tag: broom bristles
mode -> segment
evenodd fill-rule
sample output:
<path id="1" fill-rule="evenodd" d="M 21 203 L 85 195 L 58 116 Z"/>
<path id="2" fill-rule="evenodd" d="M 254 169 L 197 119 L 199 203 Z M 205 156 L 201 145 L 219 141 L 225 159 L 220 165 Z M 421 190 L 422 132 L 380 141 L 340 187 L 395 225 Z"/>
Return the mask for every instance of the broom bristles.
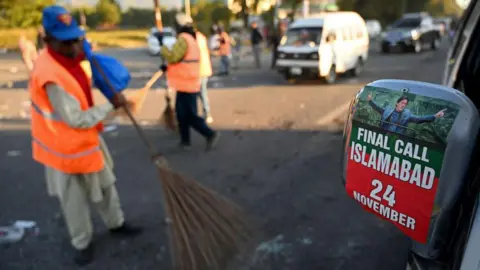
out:
<path id="1" fill-rule="evenodd" d="M 169 225 L 169 233 L 173 270 L 224 270 L 229 262 L 241 251 L 243 246 L 249 242 L 253 235 L 253 231 L 249 224 L 248 219 L 237 205 L 213 191 L 192 180 L 188 179 L 174 171 L 165 163 L 157 163 L 161 178 L 162 187 L 164 192 L 166 212 L 171 221 Z"/>
<path id="2" fill-rule="evenodd" d="M 177 125 L 176 116 L 174 111 L 172 107 L 169 99 L 167 99 L 167 103 L 166 107 L 161 116 L 159 120 L 159 122 L 163 124 L 166 128 L 173 131 L 177 131 Z"/>

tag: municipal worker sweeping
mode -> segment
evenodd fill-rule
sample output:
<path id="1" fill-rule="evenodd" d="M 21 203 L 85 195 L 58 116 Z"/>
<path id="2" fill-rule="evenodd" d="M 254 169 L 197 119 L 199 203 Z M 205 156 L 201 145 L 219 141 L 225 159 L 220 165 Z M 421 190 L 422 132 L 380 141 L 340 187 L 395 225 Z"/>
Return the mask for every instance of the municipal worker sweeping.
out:
<path id="1" fill-rule="evenodd" d="M 84 57 L 82 50 L 82 43 L 85 32 L 79 28 L 77 23 L 63 7 L 51 6 L 44 9 L 42 21 L 46 36 L 45 40 L 47 48 L 40 53 L 32 70 L 29 85 L 32 108 L 32 151 L 34 160 L 45 166 L 48 192 L 59 200 L 71 239 L 71 243 L 75 249 L 75 262 L 80 265 L 88 264 L 93 259 L 92 226 L 89 208 L 89 201 L 93 202 L 104 222 L 114 236 L 133 236 L 139 234 L 141 229 L 130 226 L 125 222 L 115 185 L 116 178 L 113 172 L 113 163 L 106 145 L 100 135 L 102 128 L 102 121 L 115 112 L 116 108 L 132 105 L 120 94 L 116 94 L 112 100 L 112 104 L 108 103 L 96 106 L 93 105 L 91 83 L 80 64 Z"/>
<path id="2" fill-rule="evenodd" d="M 195 30 L 192 26 L 193 22 L 192 18 L 182 13 L 178 13 L 175 20 L 178 36 L 176 42 L 170 51 L 166 46 L 163 46 L 162 37 L 158 38 L 161 46 L 161 53 L 168 64 L 168 69 L 166 65 L 162 65 L 161 69 L 167 72 L 167 76 L 168 86 L 176 91 L 176 97 L 175 108 L 181 140 L 180 145 L 183 149 L 187 149 L 191 146 L 190 133 L 190 126 L 207 139 L 207 150 L 212 149 L 217 143 L 219 136 L 218 132 L 212 130 L 207 124 L 204 118 L 199 116 L 197 110 L 197 100 L 200 90 L 201 81 L 200 64 L 200 49 L 197 43 Z"/>

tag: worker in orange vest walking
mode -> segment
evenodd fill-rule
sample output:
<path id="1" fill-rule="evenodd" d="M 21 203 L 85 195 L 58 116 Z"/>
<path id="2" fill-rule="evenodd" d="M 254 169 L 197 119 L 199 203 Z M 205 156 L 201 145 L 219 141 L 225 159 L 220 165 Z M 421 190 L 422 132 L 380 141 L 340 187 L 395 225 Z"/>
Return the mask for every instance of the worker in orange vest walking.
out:
<path id="1" fill-rule="evenodd" d="M 177 40 L 170 51 L 169 47 L 163 46 L 163 35 L 158 37 L 161 46 L 161 54 L 167 62 L 168 66 L 162 64 L 161 69 L 167 73 L 168 88 L 175 89 L 176 95 L 175 109 L 181 138 L 180 147 L 184 149 L 189 149 L 191 145 L 190 134 L 190 126 L 206 138 L 207 144 L 207 150 L 211 150 L 216 144 L 219 137 L 219 133 L 211 129 L 207 124 L 204 118 L 199 116 L 197 110 L 197 101 L 200 90 L 201 83 L 200 62 L 201 53 L 200 48 L 196 40 L 196 33 L 193 27 L 193 21 L 191 17 L 183 13 L 178 13 L 175 19 L 175 27 L 178 33 Z"/>
<path id="2" fill-rule="evenodd" d="M 33 159 L 45 166 L 48 194 L 58 197 L 75 252 L 75 262 L 79 265 L 89 264 L 93 258 L 93 248 L 92 239 L 93 233 L 88 201 L 92 201 L 112 235 L 121 236 L 134 236 L 140 233 L 141 229 L 128 225 L 125 221 L 115 185 L 116 178 L 113 171 L 113 162 L 107 147 L 100 134 L 103 128 L 102 121 L 115 113 L 115 109 L 125 105 L 132 106 L 122 94 L 116 94 L 110 103 L 95 106 L 93 103 L 91 83 L 80 64 L 84 57 L 82 50 L 82 40 L 85 34 L 65 8 L 58 6 L 48 6 L 43 11 L 42 23 L 46 33 L 45 39 L 46 49 L 41 51 L 30 75 L 29 90 L 32 109 L 31 126 Z"/>
<path id="3" fill-rule="evenodd" d="M 235 41 L 231 39 L 229 35 L 225 31 L 223 26 L 218 26 L 219 41 L 220 44 L 218 54 L 219 52 L 220 58 L 221 56 L 220 63 L 221 65 L 219 75 L 228 75 L 229 73 L 230 64 L 231 50 L 231 45 L 235 45 Z"/>
<path id="4" fill-rule="evenodd" d="M 200 52 L 200 72 L 201 84 L 200 97 L 203 105 L 203 109 L 205 120 L 206 118 L 207 123 L 212 123 L 213 119 L 211 114 L 208 95 L 207 90 L 208 79 L 212 74 L 212 68 L 210 55 L 208 46 L 207 39 L 200 31 L 196 31 L 196 39 L 199 46 Z"/>

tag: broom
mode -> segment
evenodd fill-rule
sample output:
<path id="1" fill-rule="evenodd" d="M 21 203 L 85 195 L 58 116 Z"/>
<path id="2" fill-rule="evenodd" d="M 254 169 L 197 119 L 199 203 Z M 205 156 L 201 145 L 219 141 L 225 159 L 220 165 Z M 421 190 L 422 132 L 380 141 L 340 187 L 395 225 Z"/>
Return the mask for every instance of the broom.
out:
<path id="1" fill-rule="evenodd" d="M 175 112 L 173 109 L 172 103 L 170 95 L 170 90 L 167 85 L 165 100 L 166 105 L 164 110 L 159 120 L 159 123 L 163 124 L 166 128 L 172 131 L 177 132 L 177 124 Z"/>
<path id="2" fill-rule="evenodd" d="M 137 122 L 129 108 L 125 106 L 124 110 L 132 122 L 140 137 L 147 147 L 159 171 L 168 223 L 171 255 L 174 270 L 225 270 L 228 264 L 241 250 L 244 245 L 249 243 L 253 236 L 253 231 L 249 224 L 249 220 L 241 209 L 231 201 L 193 180 L 189 179 L 172 169 L 163 155 L 158 153 L 148 137 Z M 94 57 L 92 61 L 109 87 L 110 91 L 115 92 L 112 85 Z"/>

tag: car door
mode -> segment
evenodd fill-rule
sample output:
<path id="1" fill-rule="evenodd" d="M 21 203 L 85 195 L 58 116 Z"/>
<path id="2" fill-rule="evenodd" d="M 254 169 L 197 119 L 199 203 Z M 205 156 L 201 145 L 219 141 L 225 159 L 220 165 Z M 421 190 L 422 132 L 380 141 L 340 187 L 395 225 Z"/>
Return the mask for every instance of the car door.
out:
<path id="1" fill-rule="evenodd" d="M 456 30 L 456 32 L 453 43 L 448 52 L 447 57 L 442 84 L 446 86 L 454 88 L 464 92 L 464 88 L 462 78 L 458 76 L 460 67 L 472 35 L 472 33 L 479 20 L 480 8 L 480 3 L 477 1 L 472 1 L 468 8 L 464 12 Z"/>

